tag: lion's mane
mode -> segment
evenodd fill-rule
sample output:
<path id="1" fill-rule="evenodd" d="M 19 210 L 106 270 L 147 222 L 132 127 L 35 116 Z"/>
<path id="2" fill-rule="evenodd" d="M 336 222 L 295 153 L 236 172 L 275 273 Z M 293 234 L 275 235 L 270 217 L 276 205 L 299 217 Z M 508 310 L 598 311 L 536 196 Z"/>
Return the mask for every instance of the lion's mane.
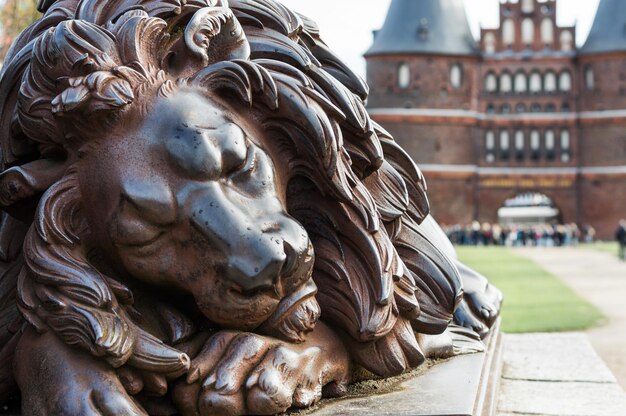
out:
<path id="1" fill-rule="evenodd" d="M 153 94 L 168 95 L 181 88 L 201 89 L 216 95 L 256 120 L 271 139 L 262 144 L 274 159 L 286 164 L 287 211 L 305 227 L 314 245 L 316 260 L 313 274 L 324 321 L 347 334 L 355 360 L 378 375 L 396 374 L 423 360 L 412 330 L 433 335 L 446 329 L 463 292 L 454 264 L 423 235 L 419 225 L 429 213 L 424 178 L 408 156 L 381 127 L 370 119 L 364 107 L 368 87 L 323 44 L 314 23 L 271 0 L 110 0 L 64 0 L 41 3 L 45 16 L 24 32 L 6 58 L 0 93 L 0 142 L 2 146 L 2 171 L 48 158 L 63 159 L 64 149 L 72 147 L 89 151 L 85 138 L 123 123 L 129 113 L 149 111 L 145 98 Z M 40 198 L 24 247 L 25 266 L 19 278 L 18 305 L 25 318 L 39 330 L 52 330 L 68 344 L 79 346 L 117 366 L 127 363 L 167 374 L 185 371 L 189 359 L 136 325 L 126 312 L 134 297 L 124 283 L 104 274 L 89 262 L 89 249 L 81 240 L 89 231 L 81 212 L 81 197 L 71 162 L 53 178 L 32 178 L 44 196 L 8 192 L 0 188 L 0 201 L 5 207 L 18 206 L 24 198 Z M 220 27 L 235 17 L 243 26 L 250 54 L 241 58 L 242 50 L 216 54 L 211 49 L 212 42 L 219 44 Z M 196 52 L 186 60 L 176 62 L 181 45 Z"/>

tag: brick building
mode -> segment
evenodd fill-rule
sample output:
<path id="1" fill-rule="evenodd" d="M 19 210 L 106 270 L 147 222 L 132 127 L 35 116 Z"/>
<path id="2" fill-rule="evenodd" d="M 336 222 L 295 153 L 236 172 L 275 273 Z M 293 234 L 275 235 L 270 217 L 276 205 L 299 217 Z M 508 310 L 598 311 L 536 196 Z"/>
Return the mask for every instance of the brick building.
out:
<path id="1" fill-rule="evenodd" d="M 366 53 L 368 82 L 372 88 L 368 104 L 370 114 L 398 140 L 419 164 L 428 180 L 433 212 L 442 223 L 497 222 L 499 209 L 511 198 L 530 193 L 547 196 L 559 213 L 560 222 L 595 226 L 600 237 L 611 237 L 618 220 L 626 216 L 626 0 L 601 0 L 591 32 L 583 47 L 576 49 L 576 27 L 559 27 L 556 22 L 557 0 L 524 0 L 500 2 L 500 27 L 481 30 L 480 40 L 476 41 L 472 36 L 461 0 L 392 0 L 384 26 L 375 33 L 373 45 Z"/>

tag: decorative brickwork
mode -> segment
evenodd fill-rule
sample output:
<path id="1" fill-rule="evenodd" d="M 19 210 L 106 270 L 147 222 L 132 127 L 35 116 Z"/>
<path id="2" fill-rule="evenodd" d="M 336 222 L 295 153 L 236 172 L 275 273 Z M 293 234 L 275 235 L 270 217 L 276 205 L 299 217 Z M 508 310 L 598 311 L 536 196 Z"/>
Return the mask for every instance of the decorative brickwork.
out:
<path id="1" fill-rule="evenodd" d="M 498 210 L 507 198 L 526 192 L 537 192 L 549 196 L 561 213 L 561 222 L 595 226 L 599 237 L 610 238 L 619 219 L 626 216 L 626 117 L 626 40 L 621 32 L 611 29 L 618 22 L 623 28 L 626 21 L 626 8 L 621 0 L 602 0 L 588 42 L 580 49 L 576 49 L 576 27 L 557 25 L 557 1 L 520 0 L 500 2 L 500 26 L 481 30 L 480 40 L 468 45 L 465 39 L 471 39 L 469 28 L 458 24 L 465 18 L 461 0 L 393 0 L 384 27 L 376 34 L 373 46 L 366 54 L 368 65 L 367 78 L 372 90 L 368 104 L 372 116 L 392 133 L 421 166 L 427 179 L 434 213 L 442 223 L 464 223 L 474 220 L 496 222 Z M 418 22 L 416 29 L 403 21 Z M 450 33 L 443 29 L 454 26 Z"/>

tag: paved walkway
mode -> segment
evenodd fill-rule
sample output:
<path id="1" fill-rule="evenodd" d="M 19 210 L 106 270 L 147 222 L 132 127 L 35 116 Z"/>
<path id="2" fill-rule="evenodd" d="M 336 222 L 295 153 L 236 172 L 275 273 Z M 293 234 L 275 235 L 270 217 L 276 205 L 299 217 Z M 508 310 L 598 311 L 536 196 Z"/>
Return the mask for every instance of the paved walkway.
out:
<path id="1" fill-rule="evenodd" d="M 545 333 L 543 334 L 505 334 L 504 340 L 503 369 L 499 392 L 498 416 L 515 416 L 530 415 L 553 416 L 626 416 L 626 395 L 604 362 L 600 359 L 584 333 Z"/>
<path id="2" fill-rule="evenodd" d="M 597 251 L 579 248 L 552 248 L 548 249 L 524 248 L 515 251 L 531 259 L 558 277 L 565 283 L 574 289 L 578 294 L 601 310 L 609 319 L 609 323 L 605 326 L 587 331 L 590 341 L 595 349 L 614 374 L 622 387 L 626 390 L 626 263 L 619 261 L 615 255 Z"/>

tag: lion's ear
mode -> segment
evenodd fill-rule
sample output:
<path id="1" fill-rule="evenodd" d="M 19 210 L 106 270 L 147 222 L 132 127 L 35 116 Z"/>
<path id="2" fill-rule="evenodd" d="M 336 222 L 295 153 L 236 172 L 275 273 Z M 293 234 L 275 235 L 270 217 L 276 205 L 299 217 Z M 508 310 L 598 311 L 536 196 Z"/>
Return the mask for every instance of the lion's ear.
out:
<path id="1" fill-rule="evenodd" d="M 42 159 L 23 165 L 10 168 L 0 174 L 0 209 L 3 209 L 19 219 L 28 216 L 32 216 L 32 207 L 36 202 L 37 197 L 45 191 L 62 177 L 66 170 L 68 163 L 64 160 Z"/>

